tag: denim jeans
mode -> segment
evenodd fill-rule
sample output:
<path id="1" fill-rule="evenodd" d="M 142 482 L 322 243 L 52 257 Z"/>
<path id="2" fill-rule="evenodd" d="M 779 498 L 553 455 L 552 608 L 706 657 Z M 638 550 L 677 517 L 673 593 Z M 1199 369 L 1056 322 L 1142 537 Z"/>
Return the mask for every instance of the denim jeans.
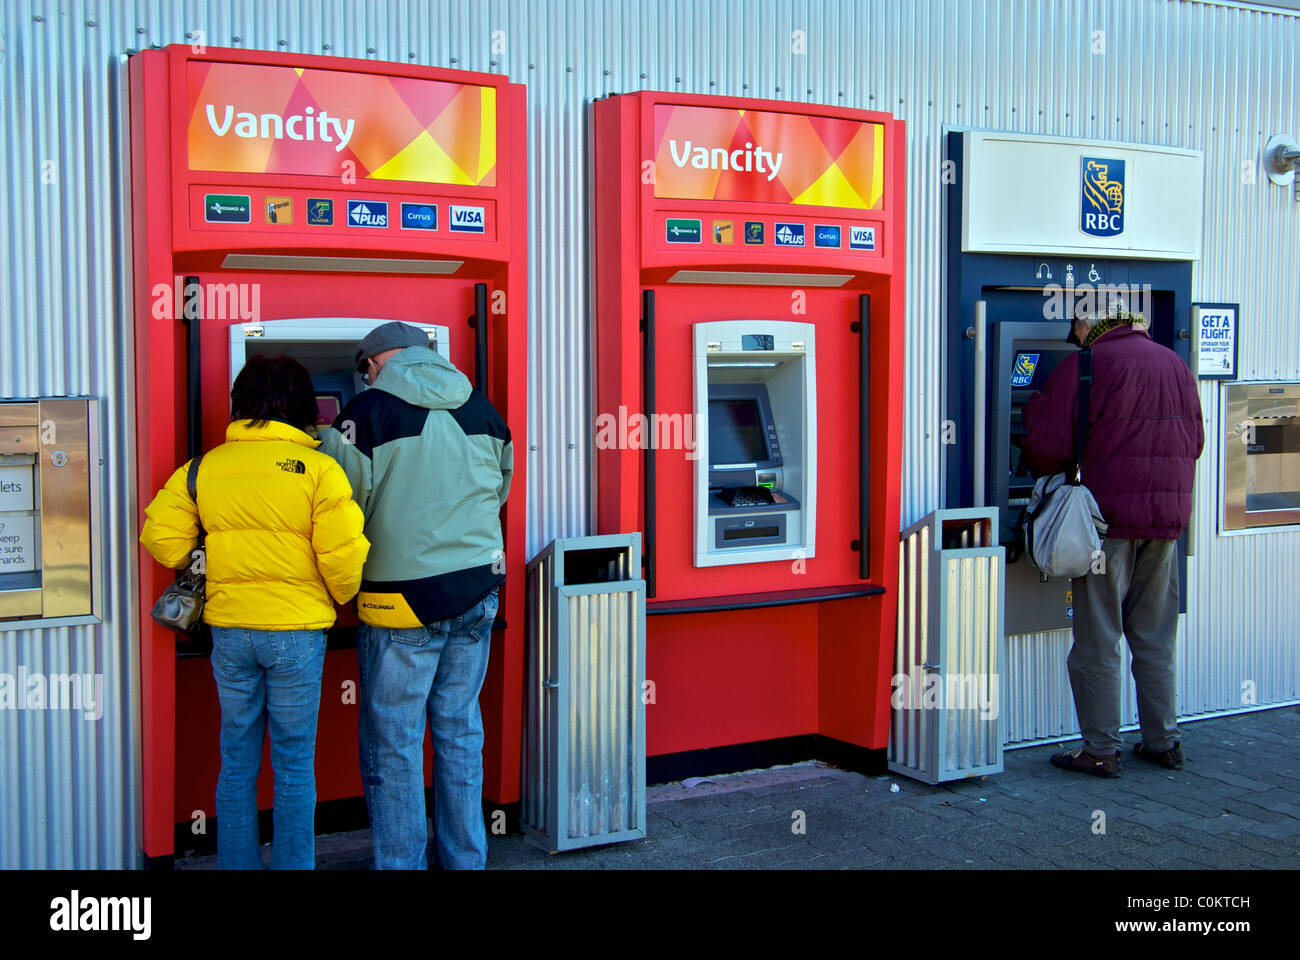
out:
<path id="1" fill-rule="evenodd" d="M 218 865 L 220 869 L 262 869 L 258 832 L 257 785 L 266 734 L 269 726 L 274 783 L 272 869 L 315 869 L 314 814 L 316 799 L 314 754 L 326 640 L 324 630 L 271 631 L 237 628 L 213 627 L 212 665 L 221 707 L 221 765 L 216 797 Z"/>
<path id="2" fill-rule="evenodd" d="M 373 839 L 375 869 L 426 869 L 428 865 L 423 753 L 426 717 L 434 746 L 434 852 L 437 864 L 445 869 L 484 869 L 488 847 L 481 806 L 483 732 L 478 698 L 488 667 L 491 629 L 499 603 L 496 589 L 461 615 L 416 628 L 385 628 L 362 625 L 358 632 L 361 773 Z"/>

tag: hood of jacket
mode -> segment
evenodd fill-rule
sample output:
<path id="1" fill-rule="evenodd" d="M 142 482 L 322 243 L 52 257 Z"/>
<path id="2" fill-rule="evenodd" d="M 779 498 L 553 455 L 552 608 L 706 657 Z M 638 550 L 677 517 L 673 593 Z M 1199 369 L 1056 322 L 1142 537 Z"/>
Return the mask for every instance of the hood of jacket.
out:
<path id="1" fill-rule="evenodd" d="M 456 367 L 434 350 L 425 346 L 411 346 L 392 356 L 384 365 L 373 386 L 416 406 L 432 410 L 460 408 L 469 398 L 472 390 L 470 382 Z"/>

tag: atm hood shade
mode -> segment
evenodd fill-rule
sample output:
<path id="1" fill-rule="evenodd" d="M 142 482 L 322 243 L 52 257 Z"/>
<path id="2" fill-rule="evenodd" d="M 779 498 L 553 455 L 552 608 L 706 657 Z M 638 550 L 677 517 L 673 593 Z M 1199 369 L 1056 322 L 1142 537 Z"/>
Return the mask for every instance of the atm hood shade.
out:
<path id="1" fill-rule="evenodd" d="M 356 273 L 392 273 L 426 275 L 453 275 L 465 261 L 385 258 L 360 258 L 350 257 L 228 254 L 222 263 L 223 268 L 235 269 Z"/>
<path id="2" fill-rule="evenodd" d="M 853 275 L 788 272 L 790 273 L 731 271 L 679 270 L 668 279 L 668 283 L 703 284 L 725 284 L 748 285 L 841 287 L 853 279 Z"/>

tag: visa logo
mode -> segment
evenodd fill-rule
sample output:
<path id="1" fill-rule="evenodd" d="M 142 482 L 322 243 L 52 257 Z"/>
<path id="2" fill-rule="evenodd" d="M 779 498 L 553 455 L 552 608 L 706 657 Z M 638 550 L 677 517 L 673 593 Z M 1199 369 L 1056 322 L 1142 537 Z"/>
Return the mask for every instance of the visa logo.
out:
<path id="1" fill-rule="evenodd" d="M 849 226 L 849 246 L 854 249 L 875 250 L 875 228 L 864 226 Z"/>
<path id="2" fill-rule="evenodd" d="M 450 205 L 449 210 L 450 230 L 462 232 L 485 233 L 485 213 L 483 207 Z"/>

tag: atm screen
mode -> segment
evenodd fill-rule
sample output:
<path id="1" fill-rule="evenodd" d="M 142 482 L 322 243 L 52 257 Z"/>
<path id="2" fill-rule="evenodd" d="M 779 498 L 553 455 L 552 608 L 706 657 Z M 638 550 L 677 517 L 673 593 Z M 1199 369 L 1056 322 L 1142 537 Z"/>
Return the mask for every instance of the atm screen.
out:
<path id="1" fill-rule="evenodd" d="M 754 399 L 709 399 L 709 440 L 710 460 L 712 465 L 746 463 L 755 463 L 770 459 L 757 403 Z"/>

